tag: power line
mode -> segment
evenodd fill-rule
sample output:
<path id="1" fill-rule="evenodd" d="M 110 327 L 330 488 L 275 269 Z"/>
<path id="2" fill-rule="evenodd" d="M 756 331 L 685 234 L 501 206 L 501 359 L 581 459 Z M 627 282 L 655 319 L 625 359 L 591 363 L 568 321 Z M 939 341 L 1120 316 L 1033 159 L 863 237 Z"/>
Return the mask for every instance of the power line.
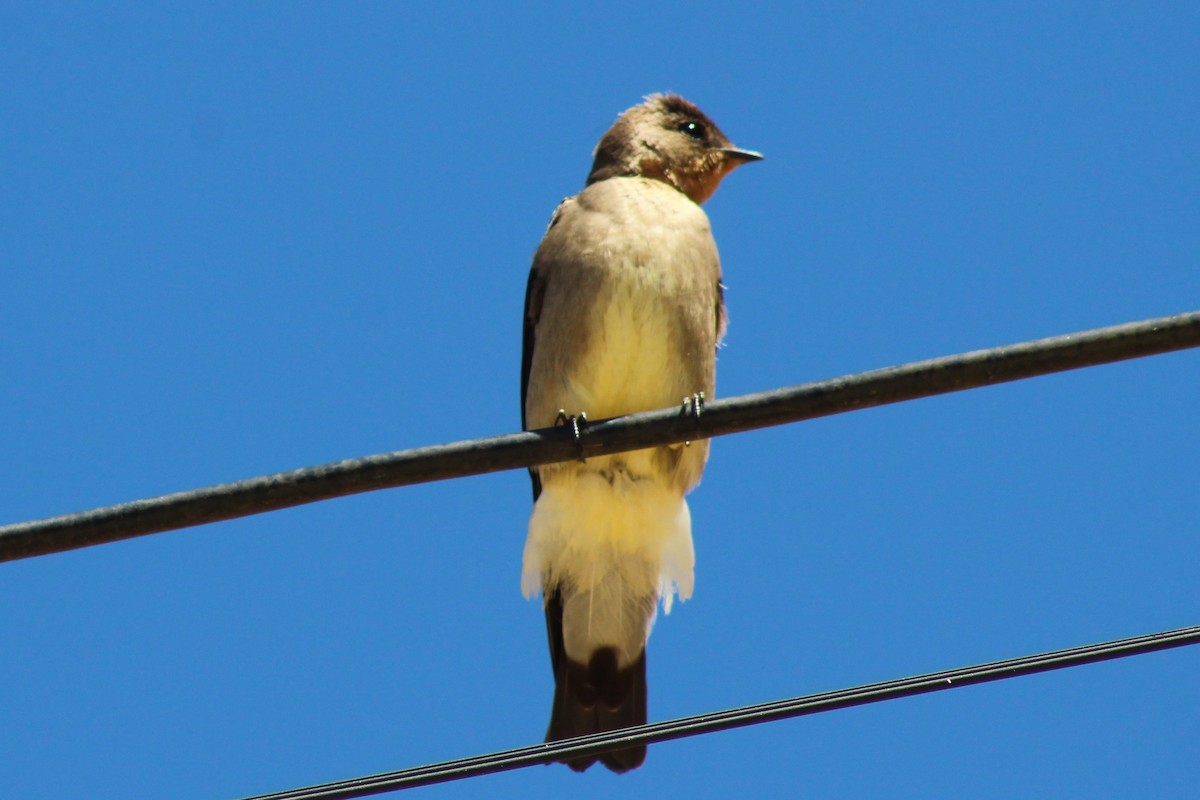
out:
<path id="1" fill-rule="evenodd" d="M 1200 310 L 923 361 L 769 391 L 710 401 L 699 418 L 667 409 L 590 423 L 581 447 L 587 457 L 688 440 L 706 438 L 1080 368 L 1200 346 Z M 368 491 L 573 459 L 579 452 L 566 429 L 544 429 L 355 458 L 76 513 L 0 527 L 0 561 L 37 556 L 255 514 Z"/>
<path id="2" fill-rule="evenodd" d="M 245 800 L 342 800 L 506 771 L 638 744 L 649 744 L 933 692 L 1084 665 L 1200 643 L 1200 625 L 989 663 L 980 665 L 727 710 L 561 741 L 281 792 L 256 796 Z"/>

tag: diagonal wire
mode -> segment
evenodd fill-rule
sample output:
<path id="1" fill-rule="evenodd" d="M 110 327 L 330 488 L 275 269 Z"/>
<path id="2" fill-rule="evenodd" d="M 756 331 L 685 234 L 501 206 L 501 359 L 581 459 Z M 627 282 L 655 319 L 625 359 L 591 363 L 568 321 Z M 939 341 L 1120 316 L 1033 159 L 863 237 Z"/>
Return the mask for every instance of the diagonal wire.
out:
<path id="1" fill-rule="evenodd" d="M 586 457 L 744 431 L 1069 370 L 1200 346 L 1200 310 L 912 363 L 780 389 L 711 401 L 700 416 L 682 415 L 677 407 L 590 423 L 581 446 Z M 558 428 L 497 436 L 350 459 L 81 512 L 0 527 L 0 561 L 36 556 L 255 514 L 368 491 L 573 459 L 580 453 L 567 430 Z"/>
<path id="2" fill-rule="evenodd" d="M 988 663 L 976 666 L 956 669 L 651 724 L 610 732 L 397 771 L 257 796 L 245 800 L 343 800 L 473 777 L 595 754 L 630 746 L 660 742 L 762 723 L 1072 667 L 1200 643 L 1200 625 Z"/>

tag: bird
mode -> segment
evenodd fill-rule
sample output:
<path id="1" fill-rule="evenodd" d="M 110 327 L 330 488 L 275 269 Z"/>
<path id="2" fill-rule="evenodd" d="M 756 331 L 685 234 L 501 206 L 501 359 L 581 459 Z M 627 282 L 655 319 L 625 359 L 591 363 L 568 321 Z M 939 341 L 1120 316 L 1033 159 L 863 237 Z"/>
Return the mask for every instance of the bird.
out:
<path id="1" fill-rule="evenodd" d="M 726 325 L 721 268 L 708 217 L 701 207 L 724 177 L 740 165 L 761 159 L 761 153 L 737 148 L 695 104 L 675 94 L 655 94 L 620 114 L 598 143 L 584 189 L 559 203 L 532 260 L 525 297 L 521 378 L 522 427 L 526 431 L 570 423 L 578 445 L 587 421 L 684 404 L 681 413 L 701 414 L 703 400 L 714 392 L 716 350 Z M 646 642 L 660 602 L 668 614 L 675 594 L 686 600 L 693 591 L 694 553 L 686 494 L 698 484 L 710 449 L 706 439 L 596 457 L 579 460 L 530 468 L 534 500 L 523 556 L 522 589 L 527 597 L 542 595 L 555 689 L 546 742 L 644 724 L 647 719 Z M 580 773 L 598 760 L 617 774 L 642 766 L 647 749 L 642 745 L 563 760 Z"/>

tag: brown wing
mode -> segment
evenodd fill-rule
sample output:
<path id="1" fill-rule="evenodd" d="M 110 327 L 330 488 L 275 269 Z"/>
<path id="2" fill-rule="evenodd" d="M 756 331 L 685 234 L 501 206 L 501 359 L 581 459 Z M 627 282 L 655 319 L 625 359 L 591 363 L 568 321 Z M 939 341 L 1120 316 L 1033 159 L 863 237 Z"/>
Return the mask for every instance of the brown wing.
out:
<path id="1" fill-rule="evenodd" d="M 535 331 L 544 295 L 545 284 L 535 266 L 531 270 L 528 279 L 524 311 L 520 401 L 521 405 L 521 421 L 523 430 L 527 430 L 526 417 L 526 398 L 535 342 Z M 540 479 L 535 469 L 530 468 L 529 472 L 532 481 L 533 497 L 535 503 L 541 491 Z"/>
<path id="2" fill-rule="evenodd" d="M 520 393 L 520 409 L 522 429 L 527 431 L 526 404 L 528 386 L 536 337 L 536 329 L 541 313 L 546 284 L 545 276 L 538 270 L 536 256 L 528 277 L 523 314 L 523 340 Z M 531 477 L 534 502 L 541 493 L 540 479 L 532 467 L 529 471 Z M 560 218 L 563 202 L 556 209 L 547 228 L 547 232 L 556 225 Z"/>

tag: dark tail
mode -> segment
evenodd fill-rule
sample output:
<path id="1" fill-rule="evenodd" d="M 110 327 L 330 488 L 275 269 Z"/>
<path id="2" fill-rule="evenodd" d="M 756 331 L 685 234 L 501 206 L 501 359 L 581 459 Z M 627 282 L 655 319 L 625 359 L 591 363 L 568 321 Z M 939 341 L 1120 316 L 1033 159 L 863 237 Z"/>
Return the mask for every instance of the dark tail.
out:
<path id="1" fill-rule="evenodd" d="M 644 649 L 634 664 L 618 669 L 616 648 L 606 647 L 594 651 L 587 665 L 572 661 L 566 655 L 563 643 L 561 594 L 556 591 L 547 599 L 545 610 L 550 651 L 556 684 L 551 718 L 546 737 L 547 742 L 645 724 L 647 720 L 647 690 Z M 622 773 L 641 766 L 646 756 L 646 745 L 641 745 L 563 761 L 573 770 L 583 772 L 598 760 L 612 771 Z"/>

